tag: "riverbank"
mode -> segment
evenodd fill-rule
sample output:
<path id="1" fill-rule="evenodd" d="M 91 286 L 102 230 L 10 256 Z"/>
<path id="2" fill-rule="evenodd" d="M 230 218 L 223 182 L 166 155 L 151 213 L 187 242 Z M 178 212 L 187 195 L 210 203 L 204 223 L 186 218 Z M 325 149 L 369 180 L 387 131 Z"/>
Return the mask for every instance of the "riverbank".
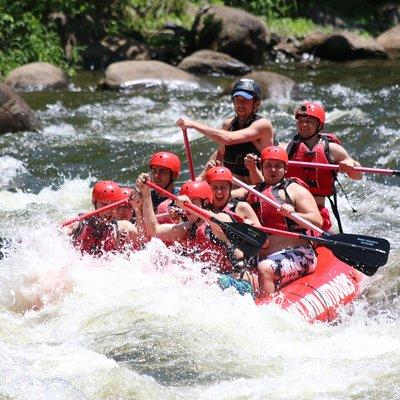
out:
<path id="1" fill-rule="evenodd" d="M 116 61 L 154 59 L 176 65 L 193 51 L 200 48 L 196 42 L 195 26 L 200 14 L 209 6 L 203 1 L 165 1 L 146 5 L 134 0 L 121 0 L 103 3 L 100 10 L 89 2 L 77 7 L 74 2 L 60 2 L 55 0 L 42 2 L 33 10 L 23 2 L 18 0 L 10 4 L 4 4 L 1 8 L 5 10 L 0 17 L 0 39 L 2 43 L 0 54 L 0 76 L 4 77 L 14 68 L 38 60 L 56 65 L 71 75 L 76 68 L 95 69 L 104 69 L 111 63 Z M 261 0 L 245 3 L 232 0 L 221 1 L 213 0 L 210 6 L 243 6 L 239 10 L 256 16 L 266 28 L 269 34 L 265 44 L 265 57 L 255 60 L 251 64 L 260 64 L 265 59 L 297 58 L 308 49 L 297 51 L 304 38 L 318 32 L 328 35 L 339 30 L 348 30 L 358 36 L 373 38 L 398 24 L 400 20 L 400 7 L 383 1 L 373 2 L 357 0 L 350 5 L 337 7 L 321 1 L 302 1 L 301 5 L 294 0 L 269 2 L 268 8 Z M 228 49 L 226 53 L 235 57 Z"/>

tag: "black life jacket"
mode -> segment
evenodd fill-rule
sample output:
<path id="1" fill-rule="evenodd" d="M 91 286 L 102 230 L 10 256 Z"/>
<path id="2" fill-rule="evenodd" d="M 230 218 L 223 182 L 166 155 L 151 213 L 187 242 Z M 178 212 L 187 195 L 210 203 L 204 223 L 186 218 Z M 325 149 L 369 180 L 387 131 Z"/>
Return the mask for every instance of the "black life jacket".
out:
<path id="1" fill-rule="evenodd" d="M 233 174 L 241 176 L 249 176 L 249 172 L 244 163 L 244 157 L 249 153 L 253 153 L 260 157 L 260 152 L 250 140 L 249 142 L 240 143 L 232 145 L 225 146 L 224 164 Z M 262 118 L 261 116 L 255 114 L 251 117 L 250 117 L 242 127 L 239 127 L 239 120 L 236 116 L 233 120 L 228 130 L 231 131 L 235 131 L 249 127 L 252 123 Z"/>

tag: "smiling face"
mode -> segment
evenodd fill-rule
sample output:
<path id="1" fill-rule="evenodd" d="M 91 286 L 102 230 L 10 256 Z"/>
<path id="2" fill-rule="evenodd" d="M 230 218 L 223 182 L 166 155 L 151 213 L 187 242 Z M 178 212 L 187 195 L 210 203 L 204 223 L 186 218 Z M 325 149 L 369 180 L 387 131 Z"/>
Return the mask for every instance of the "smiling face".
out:
<path id="1" fill-rule="evenodd" d="M 297 120 L 297 129 L 298 133 L 303 139 L 307 139 L 313 136 L 317 131 L 320 123 L 318 119 L 314 117 L 308 116 L 299 116 Z"/>
<path id="2" fill-rule="evenodd" d="M 214 181 L 209 183 L 213 194 L 213 206 L 216 208 L 220 208 L 222 209 L 227 203 L 230 197 L 231 190 L 231 186 L 229 182 L 227 181 Z"/>
<path id="3" fill-rule="evenodd" d="M 283 161 L 271 159 L 266 159 L 262 164 L 262 173 L 264 177 L 266 184 L 270 186 L 277 184 L 283 179 L 285 174 L 287 170 L 287 166 Z"/>

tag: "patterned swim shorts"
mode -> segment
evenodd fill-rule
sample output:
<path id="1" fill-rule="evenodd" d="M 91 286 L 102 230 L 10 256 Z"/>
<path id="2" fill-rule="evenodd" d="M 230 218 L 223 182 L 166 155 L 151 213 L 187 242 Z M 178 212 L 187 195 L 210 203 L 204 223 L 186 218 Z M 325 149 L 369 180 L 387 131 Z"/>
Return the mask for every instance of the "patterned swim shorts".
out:
<path id="1" fill-rule="evenodd" d="M 312 247 L 305 247 L 301 247 L 291 248 L 287 248 L 271 254 L 262 260 L 263 263 L 269 262 L 268 263 L 274 271 L 275 277 L 275 286 L 277 290 L 291 282 L 301 277 L 314 272 L 317 260 L 315 252 Z"/>

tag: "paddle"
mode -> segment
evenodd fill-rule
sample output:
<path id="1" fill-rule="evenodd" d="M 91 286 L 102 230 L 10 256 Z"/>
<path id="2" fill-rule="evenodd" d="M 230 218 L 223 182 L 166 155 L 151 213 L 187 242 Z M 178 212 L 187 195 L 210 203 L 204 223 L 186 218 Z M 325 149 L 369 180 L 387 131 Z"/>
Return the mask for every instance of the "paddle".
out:
<path id="1" fill-rule="evenodd" d="M 356 269 L 364 273 L 369 276 L 373 275 L 380 267 L 386 264 L 388 258 L 390 247 L 390 243 L 385 239 L 375 237 L 351 234 L 328 234 L 318 227 L 296 214 L 297 213 L 293 213 L 288 217 L 304 228 L 315 231 L 321 234 L 321 237 L 307 236 L 309 235 L 297 236 L 301 234 L 293 233 L 298 237 L 309 240 L 317 241 L 322 244 L 331 249 L 337 258 L 351 265 Z M 280 209 L 280 204 L 234 177 L 233 180 L 239 186 L 249 191 L 261 199 L 265 201 L 277 209 Z"/>
<path id="2" fill-rule="evenodd" d="M 184 208 L 194 213 L 203 219 L 211 221 L 221 227 L 221 228 L 228 240 L 244 253 L 247 258 L 249 258 L 257 254 L 262 245 L 264 244 L 268 236 L 266 233 L 248 224 L 235 222 L 223 222 L 214 217 L 208 212 L 190 203 L 184 204 Z M 179 198 L 176 196 L 148 180 L 145 184 L 156 190 L 165 196 L 175 201 Z"/>
<path id="3" fill-rule="evenodd" d="M 184 140 L 184 144 L 186 153 L 186 157 L 187 157 L 190 175 L 190 179 L 193 181 L 196 179 L 195 174 L 193 161 L 191 151 L 186 128 L 182 128 L 182 131 Z"/>
<path id="4" fill-rule="evenodd" d="M 121 205 L 129 201 L 127 200 L 129 199 L 123 199 L 105 206 L 80 215 L 74 217 L 67 220 L 62 223 L 62 227 L 64 227 L 71 224 L 75 222 L 78 222 L 91 217 L 98 214 L 99 213 L 112 209 Z"/>
<path id="5" fill-rule="evenodd" d="M 114 208 L 124 204 L 128 202 L 130 200 L 128 199 L 123 199 L 118 201 L 97 209 L 91 211 L 84 214 L 79 215 L 67 220 L 62 223 L 62 227 L 64 227 L 71 224 L 75 222 L 78 222 L 91 217 L 100 213 Z M 163 213 L 161 214 L 157 214 L 156 217 L 159 218 L 163 218 L 169 216 L 169 213 Z"/>
<path id="6" fill-rule="evenodd" d="M 268 233 L 308 240 L 318 243 L 331 250 L 334 255 L 339 259 L 352 266 L 358 270 L 369 276 L 375 274 L 379 267 L 385 265 L 387 261 L 390 248 L 389 242 L 384 239 L 367 236 L 348 234 L 334 234 L 330 235 L 324 234 L 320 237 L 311 236 L 294 232 L 290 232 L 266 227 L 260 227 L 258 228 Z"/>
<path id="7" fill-rule="evenodd" d="M 338 170 L 340 165 L 333 164 L 315 163 L 298 161 L 294 161 L 290 160 L 289 165 L 297 166 L 305 168 L 312 168 L 325 169 Z M 361 167 L 353 167 L 353 170 L 359 172 L 375 174 L 390 175 L 400 175 L 400 170 L 382 169 L 377 168 Z"/>

